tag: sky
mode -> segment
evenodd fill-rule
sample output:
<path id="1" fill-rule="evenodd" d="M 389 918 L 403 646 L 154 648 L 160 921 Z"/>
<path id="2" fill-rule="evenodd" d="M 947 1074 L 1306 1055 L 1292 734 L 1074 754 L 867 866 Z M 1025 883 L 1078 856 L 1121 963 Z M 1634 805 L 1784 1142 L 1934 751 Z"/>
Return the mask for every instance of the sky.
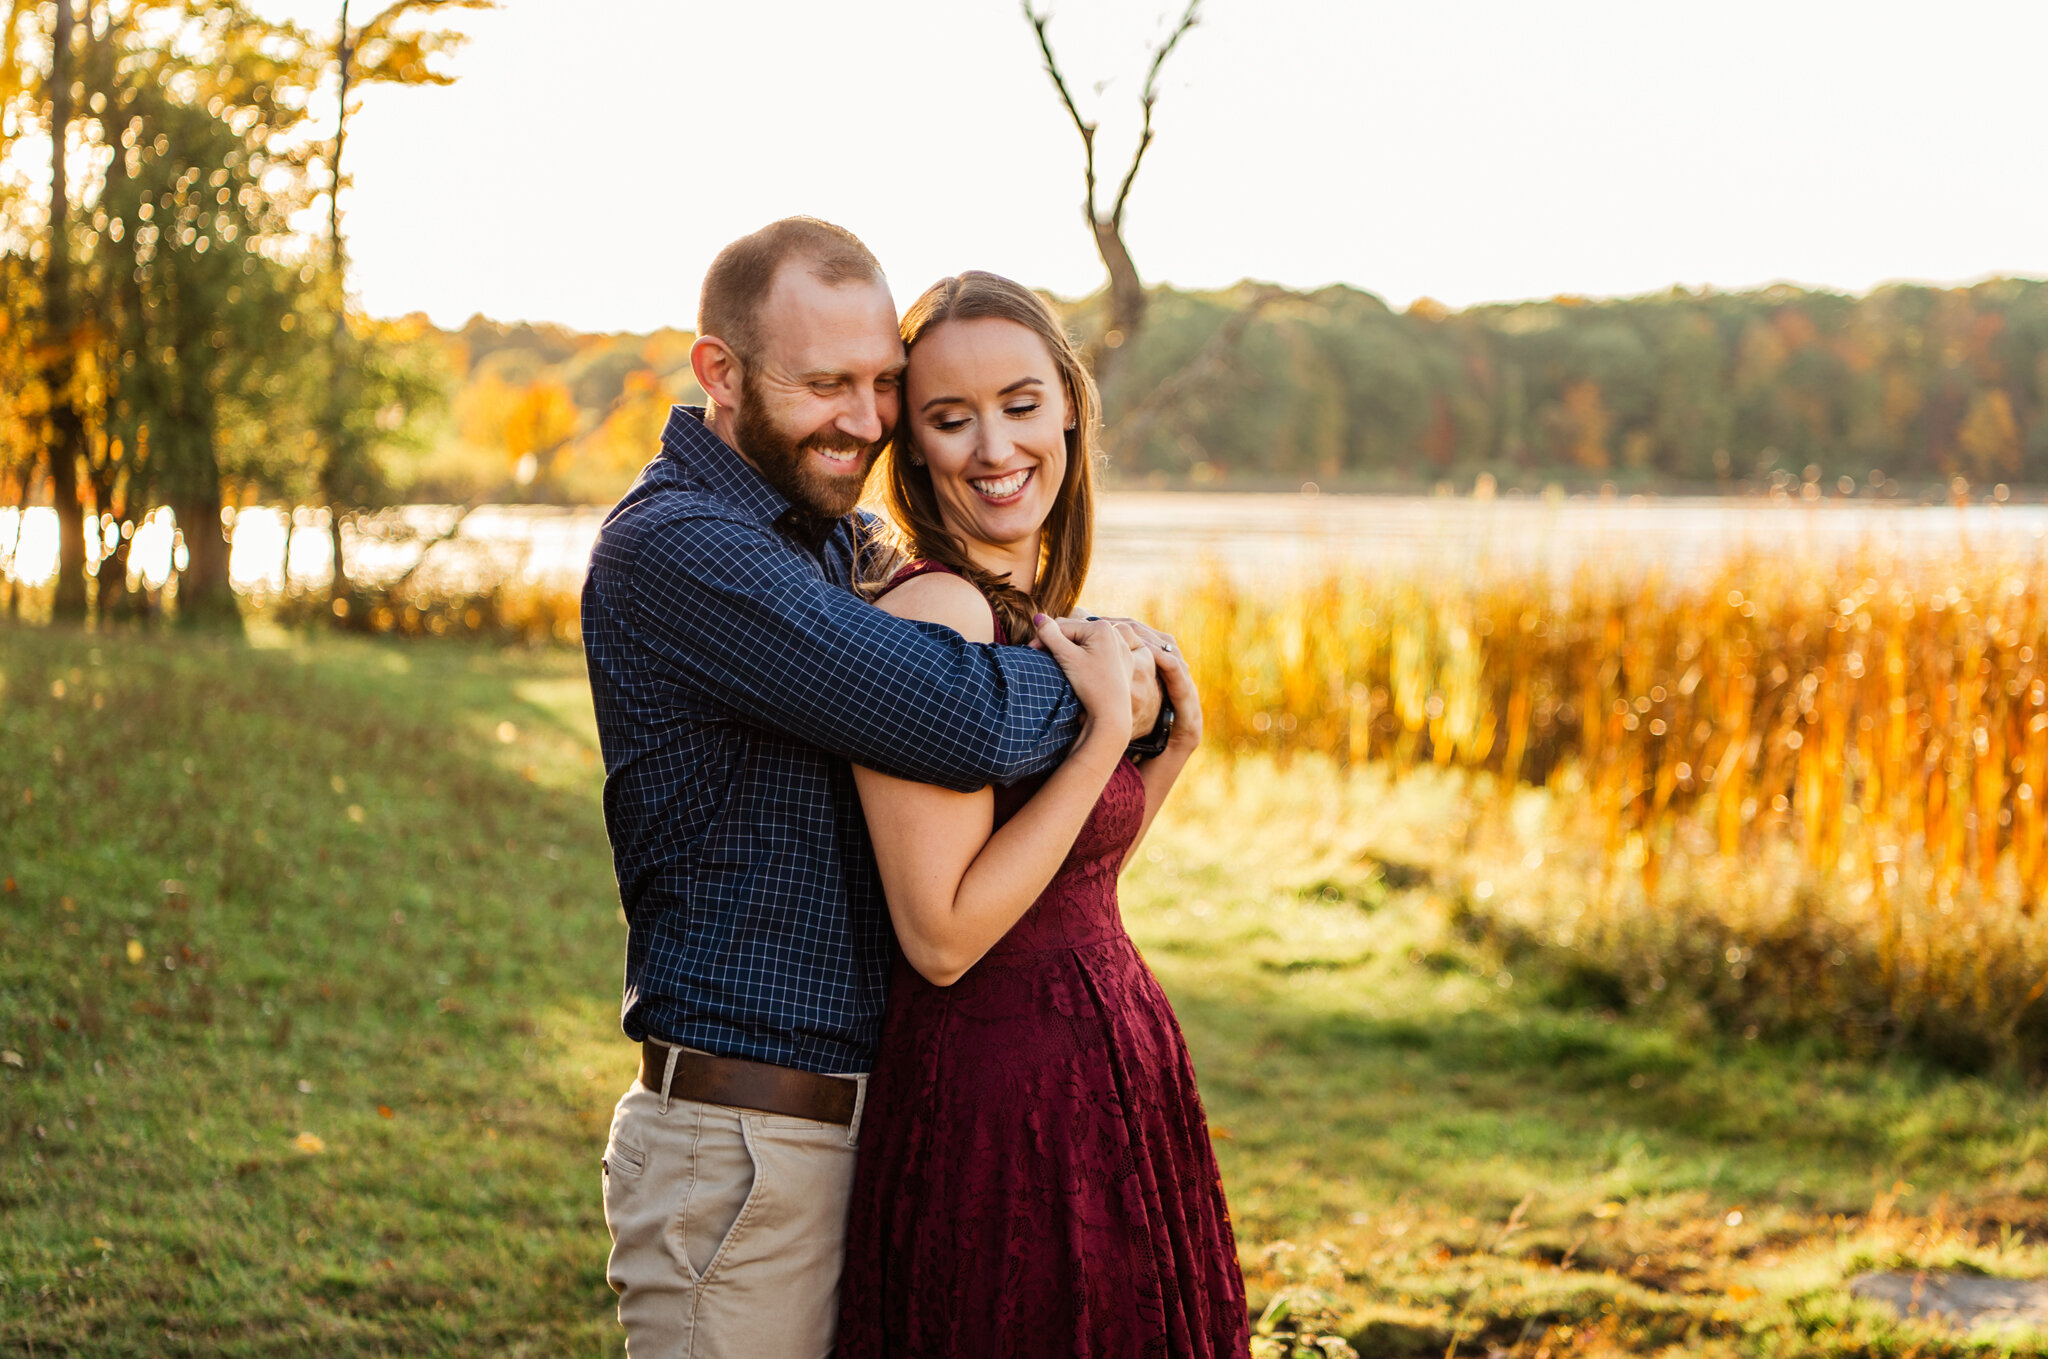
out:
<path id="1" fill-rule="evenodd" d="M 1680 5 L 1598 0 L 1204 0 L 1201 20 L 1164 67 L 1150 148 L 1126 212 L 1126 240 L 1146 282 L 1216 288 L 1247 277 L 1301 287 L 1349 283 L 1403 306 L 1424 295 L 1447 304 L 1789 282 L 1857 291 L 1894 279 L 1961 282 L 1996 274 L 2048 276 L 2048 107 L 2042 104 L 2048 9 L 2040 0 L 1772 0 Z M 1070 297 L 1093 291 L 1105 278 L 1082 218 L 1081 148 L 1013 0 L 506 0 L 501 10 L 461 18 L 473 41 L 445 65 L 460 79 L 450 88 L 370 88 L 351 128 L 346 219 L 361 300 L 378 315 L 422 311 L 446 326 L 478 313 L 608 331 L 691 325 L 702 270 L 722 244 L 780 216 L 808 212 L 854 229 L 880 256 L 902 306 L 942 274 L 985 267 Z M 1180 13 L 1177 0 L 1039 0 L 1082 112 L 1101 122 L 1098 174 L 1114 185 L 1135 143 L 1147 52 Z M 334 0 L 258 0 L 268 13 L 331 26 Z"/>

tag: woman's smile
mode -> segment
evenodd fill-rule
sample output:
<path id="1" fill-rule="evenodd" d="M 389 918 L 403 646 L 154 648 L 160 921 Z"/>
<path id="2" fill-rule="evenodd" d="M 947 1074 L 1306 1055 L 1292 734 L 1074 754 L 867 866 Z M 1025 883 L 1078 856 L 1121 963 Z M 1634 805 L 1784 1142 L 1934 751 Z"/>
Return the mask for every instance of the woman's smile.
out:
<path id="1" fill-rule="evenodd" d="M 1034 475 L 1034 469 L 1025 467 L 997 476 L 974 478 L 968 478 L 969 484 L 986 500 L 993 504 L 1001 505 L 1010 503 L 1017 498 Z"/>

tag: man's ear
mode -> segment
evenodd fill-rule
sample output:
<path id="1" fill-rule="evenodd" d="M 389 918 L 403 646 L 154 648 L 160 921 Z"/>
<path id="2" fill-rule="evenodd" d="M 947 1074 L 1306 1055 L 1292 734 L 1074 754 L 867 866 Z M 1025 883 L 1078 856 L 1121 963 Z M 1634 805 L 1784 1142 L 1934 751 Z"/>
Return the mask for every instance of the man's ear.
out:
<path id="1" fill-rule="evenodd" d="M 743 371 L 739 358 L 725 341 L 715 336 L 697 338 L 690 351 L 691 367 L 698 383 L 716 407 L 735 410 L 739 405 Z"/>

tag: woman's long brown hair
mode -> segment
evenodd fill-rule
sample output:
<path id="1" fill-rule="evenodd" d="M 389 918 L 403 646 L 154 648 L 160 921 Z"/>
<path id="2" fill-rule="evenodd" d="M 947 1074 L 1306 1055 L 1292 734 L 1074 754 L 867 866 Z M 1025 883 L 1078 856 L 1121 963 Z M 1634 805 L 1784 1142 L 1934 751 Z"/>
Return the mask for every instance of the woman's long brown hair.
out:
<path id="1" fill-rule="evenodd" d="M 882 464 L 883 502 L 905 556 L 937 561 L 960 573 L 989 598 L 1011 642 L 1022 643 L 1034 635 L 1033 613 L 1064 616 L 1074 609 L 1086 578 L 1092 550 L 1094 473 L 1100 407 L 1098 392 L 1073 342 L 1048 304 L 1030 289 L 993 273 L 971 271 L 936 282 L 910 307 L 900 326 L 907 353 L 937 324 L 995 317 L 1022 325 L 1040 338 L 1055 363 L 1075 426 L 1065 432 L 1067 459 L 1065 476 L 1041 532 L 1040 563 L 1035 581 L 1019 584 L 975 565 L 958 537 L 945 527 L 928 466 L 913 461 L 914 435 L 907 401 Z M 874 556 L 876 573 L 889 573 L 903 561 Z M 886 585 L 885 575 L 867 578 L 871 589 Z"/>

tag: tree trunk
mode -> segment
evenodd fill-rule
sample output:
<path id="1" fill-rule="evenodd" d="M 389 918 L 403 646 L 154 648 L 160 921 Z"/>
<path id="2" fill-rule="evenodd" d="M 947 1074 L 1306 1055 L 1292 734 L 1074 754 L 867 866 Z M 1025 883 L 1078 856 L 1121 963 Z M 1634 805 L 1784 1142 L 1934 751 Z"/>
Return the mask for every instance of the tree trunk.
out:
<path id="1" fill-rule="evenodd" d="M 16 504 L 14 540 L 9 550 L 9 567 L 7 585 L 6 619 L 11 623 L 19 620 L 20 592 L 17 573 L 19 550 L 27 509 L 33 500 L 34 478 L 33 472 L 24 472 Z"/>
<path id="2" fill-rule="evenodd" d="M 83 621 L 87 613 L 83 508 L 79 496 L 78 464 L 85 447 L 84 428 L 72 391 L 75 362 L 72 330 L 66 150 L 71 109 L 73 10 L 71 0 L 56 0 L 51 79 L 52 181 L 46 271 L 46 312 L 50 358 L 45 377 L 51 393 L 49 464 L 54 504 L 60 525 L 58 573 L 53 617 L 61 621 Z"/>
<path id="3" fill-rule="evenodd" d="M 358 628 L 363 623 L 363 611 L 357 598 L 352 579 L 347 571 L 343 554 L 342 512 L 337 504 L 330 504 L 329 509 L 331 551 L 333 564 L 333 576 L 330 589 L 331 609 L 338 625 Z"/>
<path id="4" fill-rule="evenodd" d="M 1148 302 L 1144 287 L 1117 227 L 1108 220 L 1098 220 L 1092 223 L 1099 254 L 1110 275 L 1110 309 L 1109 324 L 1095 358 L 1097 383 L 1105 382 L 1116 364 L 1120 350 L 1134 339 L 1144 323 Z"/>
<path id="5" fill-rule="evenodd" d="M 330 608 L 338 625 L 362 627 L 364 610 L 344 563 L 342 530 L 343 502 L 338 490 L 356 451 L 346 445 L 351 435 L 347 425 L 349 365 L 346 307 L 346 254 L 340 230 L 339 200 L 354 49 L 348 20 L 349 0 L 342 0 L 336 52 L 338 79 L 338 114 L 332 151 L 328 225 L 329 285 L 333 291 L 333 311 L 328 339 L 329 372 L 323 423 L 326 446 L 321 482 L 328 505 L 334 569 L 330 589 Z"/>
<path id="6" fill-rule="evenodd" d="M 97 616 L 102 626 L 110 622 L 131 620 L 143 614 L 141 594 L 129 588 L 128 580 L 132 536 L 122 536 L 112 550 L 99 564 L 95 602 Z"/>
<path id="7" fill-rule="evenodd" d="M 187 549 L 188 563 L 178 582 L 178 618 L 182 627 L 211 627 L 240 632 L 243 624 L 229 578 L 229 546 L 221 524 L 222 505 L 217 471 L 209 467 L 191 493 L 172 499 L 171 506 Z"/>
<path id="8" fill-rule="evenodd" d="M 80 494 L 76 450 L 83 439 L 82 425 L 68 401 L 54 402 L 51 417 L 53 435 L 48 454 L 53 503 L 59 522 L 59 553 L 57 582 L 53 618 L 62 621 L 83 621 L 87 614 L 85 543 L 85 516 Z M 57 361 L 67 382 L 71 365 L 68 354 Z"/>

